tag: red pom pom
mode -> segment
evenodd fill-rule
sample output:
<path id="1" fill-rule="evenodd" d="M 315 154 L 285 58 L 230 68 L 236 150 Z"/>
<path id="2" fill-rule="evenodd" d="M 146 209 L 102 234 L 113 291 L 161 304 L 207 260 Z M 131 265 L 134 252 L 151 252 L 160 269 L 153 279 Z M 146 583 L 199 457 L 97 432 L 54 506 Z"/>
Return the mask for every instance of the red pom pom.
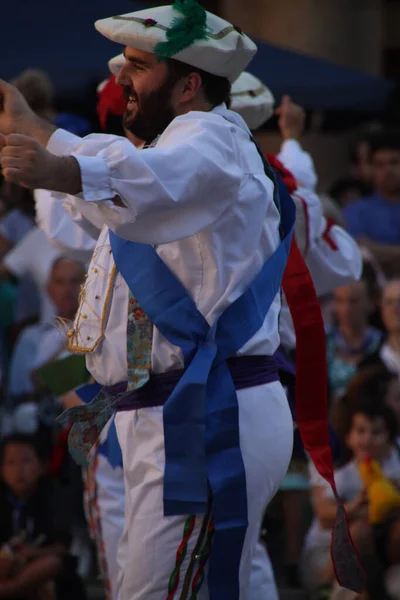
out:
<path id="1" fill-rule="evenodd" d="M 110 113 L 116 116 L 123 116 L 126 111 L 127 102 L 121 87 L 117 85 L 115 76 L 112 75 L 100 92 L 97 107 L 97 111 L 101 127 L 105 132 L 106 128 L 107 116 Z"/>

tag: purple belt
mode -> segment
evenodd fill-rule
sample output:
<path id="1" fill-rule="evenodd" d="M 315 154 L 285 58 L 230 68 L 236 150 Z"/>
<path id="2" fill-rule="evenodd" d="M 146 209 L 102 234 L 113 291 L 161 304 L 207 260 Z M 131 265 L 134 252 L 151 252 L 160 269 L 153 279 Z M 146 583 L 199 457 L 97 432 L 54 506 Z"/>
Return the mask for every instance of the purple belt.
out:
<path id="1" fill-rule="evenodd" d="M 180 369 L 158 374 L 151 374 L 149 381 L 140 389 L 134 390 L 116 401 L 116 412 L 130 411 L 148 407 L 164 406 L 184 372 Z M 228 359 L 227 362 L 236 390 L 239 390 L 279 381 L 278 366 L 276 359 L 270 356 L 241 356 Z M 125 382 L 103 388 L 112 396 L 116 396 L 126 391 L 127 384 Z"/>

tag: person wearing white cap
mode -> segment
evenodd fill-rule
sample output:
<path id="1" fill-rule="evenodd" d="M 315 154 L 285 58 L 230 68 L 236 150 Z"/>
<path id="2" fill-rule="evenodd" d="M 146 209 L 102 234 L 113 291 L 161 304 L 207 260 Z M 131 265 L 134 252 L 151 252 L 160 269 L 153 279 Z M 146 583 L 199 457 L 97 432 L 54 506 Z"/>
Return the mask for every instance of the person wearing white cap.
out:
<path id="1" fill-rule="evenodd" d="M 127 141 L 113 136 L 92 136 L 82 139 L 51 127 L 35 118 L 10 84 L 0 83 L 4 110 L 0 117 L 0 131 L 4 134 L 1 164 L 6 178 L 31 187 L 47 188 L 70 196 L 64 202 L 90 222 L 104 221 L 70 338 L 70 349 L 87 354 L 87 366 L 103 389 L 90 405 L 75 408 L 64 418 L 74 422 L 70 437 L 70 450 L 82 462 L 114 409 L 123 458 L 126 492 L 126 556 L 121 591 L 121 600 L 186 598 L 244 600 L 248 590 L 252 556 L 256 546 L 264 506 L 275 493 L 286 470 L 291 453 L 293 434 L 292 420 L 272 356 L 279 343 L 280 286 L 289 250 L 295 209 L 288 194 L 280 196 L 276 179 L 241 118 L 225 108 L 231 85 L 256 53 L 256 46 L 240 29 L 205 11 L 193 0 L 178 0 L 171 5 L 103 19 L 95 24 L 100 33 L 125 46 L 125 63 L 117 78 L 129 99 L 123 125 L 149 145 L 141 152 Z M 346 552 L 346 583 L 359 590 L 358 569 Z"/>
<path id="2" fill-rule="evenodd" d="M 242 116 L 251 130 L 256 131 L 277 112 L 279 116 L 279 125 L 285 141 L 282 145 L 278 158 L 295 177 L 297 185 L 292 196 L 296 204 L 296 217 L 295 236 L 310 271 L 317 293 L 324 294 L 333 290 L 337 287 L 358 279 L 361 274 L 362 261 L 360 251 L 354 240 L 340 227 L 336 226 L 326 235 L 328 225 L 323 215 L 321 203 L 315 192 L 317 178 L 311 156 L 303 150 L 299 142 L 304 126 L 304 112 L 285 96 L 280 108 L 275 112 L 275 100 L 271 92 L 261 81 L 251 74 L 244 72 L 232 86 L 230 108 Z M 249 596 L 251 600 L 279 598 L 269 557 L 261 542 L 253 559 L 252 575 Z M 289 354 L 295 346 L 295 334 L 289 309 L 286 302 L 284 302 L 280 323 L 281 344 L 285 350 Z M 294 568 L 299 558 L 294 555 L 296 550 L 300 552 L 301 531 L 296 533 L 292 522 L 286 532 L 287 544 L 290 536 L 295 536 L 290 546 L 289 565 L 294 565 L 289 575 L 295 575 Z M 286 507 L 291 513 L 301 510 L 301 495 L 292 492 Z M 266 155 L 273 165 L 273 157 Z"/>

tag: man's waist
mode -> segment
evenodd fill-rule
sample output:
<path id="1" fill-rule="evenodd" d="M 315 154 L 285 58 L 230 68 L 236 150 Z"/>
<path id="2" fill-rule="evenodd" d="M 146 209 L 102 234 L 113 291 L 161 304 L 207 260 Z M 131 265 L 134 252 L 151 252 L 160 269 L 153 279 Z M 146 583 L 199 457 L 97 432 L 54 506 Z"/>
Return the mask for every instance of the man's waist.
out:
<path id="1" fill-rule="evenodd" d="M 125 395 L 117 400 L 116 407 L 118 412 L 128 411 L 148 407 L 163 406 L 171 395 L 184 373 L 184 369 L 177 369 L 158 374 L 151 373 L 149 380 L 144 386 L 126 394 L 127 383 L 123 382 L 113 386 L 105 386 L 105 390 L 112 396 Z M 278 364 L 273 356 L 240 356 L 227 359 L 227 365 L 230 371 L 236 390 L 245 389 L 279 381 Z"/>

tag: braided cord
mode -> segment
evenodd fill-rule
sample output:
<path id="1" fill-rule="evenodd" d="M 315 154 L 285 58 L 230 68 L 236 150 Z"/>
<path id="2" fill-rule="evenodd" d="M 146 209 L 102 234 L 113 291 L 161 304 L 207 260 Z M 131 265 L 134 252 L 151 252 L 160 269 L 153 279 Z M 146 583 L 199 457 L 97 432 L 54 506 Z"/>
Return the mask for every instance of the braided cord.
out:
<path id="1" fill-rule="evenodd" d="M 176 558 L 175 566 L 173 571 L 170 577 L 168 585 L 168 595 L 166 600 L 173 600 L 173 599 L 178 587 L 180 579 L 180 571 L 184 560 L 187 554 L 188 544 L 194 529 L 196 520 L 196 517 L 193 515 L 189 516 L 185 523 L 184 527 L 183 538 L 179 547 L 177 551 Z"/>
<path id="2" fill-rule="evenodd" d="M 203 584 L 205 575 L 205 567 L 211 553 L 212 541 L 214 533 L 214 524 L 212 519 L 208 525 L 207 538 L 205 544 L 200 555 L 199 562 L 199 566 L 192 583 L 192 593 L 189 600 L 196 600 L 199 592 Z"/>

